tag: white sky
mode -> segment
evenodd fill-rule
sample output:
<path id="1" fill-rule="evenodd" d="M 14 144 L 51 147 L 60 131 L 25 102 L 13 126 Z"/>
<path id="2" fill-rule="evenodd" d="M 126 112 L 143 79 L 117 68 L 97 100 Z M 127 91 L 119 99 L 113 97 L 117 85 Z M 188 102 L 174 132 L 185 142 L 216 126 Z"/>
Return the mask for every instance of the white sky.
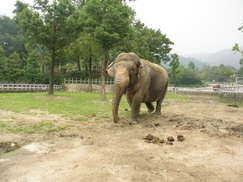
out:
<path id="1" fill-rule="evenodd" d="M 137 19 L 139 19 L 150 28 L 156 29 L 160 29 L 162 33 L 167 35 L 174 43 L 172 52 L 180 54 L 201 53 L 207 53 L 216 52 L 225 49 L 232 48 L 236 42 L 243 46 L 243 33 L 237 29 L 243 25 L 243 0 L 138 0 L 135 2 L 129 4 L 137 12 Z"/>
<path id="2" fill-rule="evenodd" d="M 201 53 L 207 53 L 216 52 L 225 49 L 232 48 L 236 42 L 243 46 L 243 33 L 237 29 L 243 25 L 243 0 L 135 0 L 137 1 L 129 4 L 136 12 L 137 14 L 136 18 L 141 20 L 145 25 L 156 30 L 160 29 L 162 33 L 167 35 L 174 43 L 172 53 L 182 54 Z M 0 15 L 5 15 L 13 17 L 11 13 L 14 9 L 15 0 L 0 0 Z M 20 0 L 23 2 L 32 4 L 34 0 Z"/>

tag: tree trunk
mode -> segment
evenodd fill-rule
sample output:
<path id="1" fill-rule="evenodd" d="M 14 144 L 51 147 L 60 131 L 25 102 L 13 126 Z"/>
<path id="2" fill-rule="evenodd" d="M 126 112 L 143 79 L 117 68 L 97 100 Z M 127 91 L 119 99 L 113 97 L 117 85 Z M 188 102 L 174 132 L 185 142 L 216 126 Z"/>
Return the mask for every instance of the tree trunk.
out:
<path id="1" fill-rule="evenodd" d="M 105 83 L 106 67 L 106 60 L 107 62 L 106 57 L 106 50 L 104 50 L 102 54 L 102 65 L 101 70 L 102 68 L 101 73 L 101 100 L 106 100 L 106 96 Z"/>
<path id="2" fill-rule="evenodd" d="M 90 50 L 89 63 L 89 71 L 88 69 L 89 73 L 89 92 L 92 92 L 92 57 L 91 52 Z"/>
<path id="3" fill-rule="evenodd" d="M 77 61 L 78 71 L 80 72 L 81 71 L 80 58 L 78 56 Z"/>
<path id="4" fill-rule="evenodd" d="M 49 84 L 49 88 L 48 93 L 49 95 L 53 95 L 54 91 L 53 92 L 54 78 L 54 72 L 55 58 L 55 48 L 52 52 L 51 59 L 50 73 Z"/>

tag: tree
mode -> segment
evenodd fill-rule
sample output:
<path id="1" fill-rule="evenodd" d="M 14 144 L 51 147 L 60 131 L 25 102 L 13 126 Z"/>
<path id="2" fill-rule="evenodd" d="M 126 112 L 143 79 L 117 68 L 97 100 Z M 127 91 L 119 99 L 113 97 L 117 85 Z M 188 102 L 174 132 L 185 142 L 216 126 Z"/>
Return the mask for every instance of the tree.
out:
<path id="1" fill-rule="evenodd" d="M 20 62 L 20 58 L 18 53 L 16 52 L 12 53 L 14 54 L 9 54 L 11 55 L 7 58 L 6 65 L 6 69 L 5 67 L 6 73 L 6 77 L 8 81 L 12 81 L 13 83 L 17 83 L 16 82 L 19 78 L 20 75 L 21 77 L 23 70 L 21 68 L 20 64 L 19 64 Z"/>
<path id="2" fill-rule="evenodd" d="M 131 38 L 127 45 L 131 46 L 130 50 L 132 50 L 138 54 L 141 57 L 155 63 L 159 64 L 162 62 L 167 63 L 170 59 L 168 53 L 173 49 L 169 46 L 174 44 L 166 35 L 162 34 L 160 30 L 156 30 L 149 28 L 146 26 L 140 21 L 135 20 L 133 26 L 134 33 Z"/>
<path id="3" fill-rule="evenodd" d="M 176 78 L 177 68 L 178 68 L 180 64 L 179 60 L 179 56 L 175 53 L 176 54 L 171 54 L 171 60 L 169 64 L 170 68 L 171 66 L 174 83 L 174 87 L 176 87 Z"/>
<path id="4" fill-rule="evenodd" d="M 179 66 L 178 69 L 178 73 L 176 78 L 176 82 L 178 86 L 190 86 L 197 85 L 197 86 L 202 84 L 202 82 L 199 76 L 199 74 L 198 74 L 194 71 L 190 69 L 188 69 L 183 66 Z"/>
<path id="5" fill-rule="evenodd" d="M 81 61 L 86 68 L 87 66 L 89 81 L 89 91 L 93 92 L 92 91 L 92 64 L 93 64 L 100 53 L 101 52 L 99 47 L 98 46 L 96 41 L 89 35 L 91 34 L 86 34 L 82 33 L 80 37 L 70 44 L 65 50 L 65 51 L 67 57 L 75 62 L 77 66 L 78 72 L 81 73 Z"/>
<path id="6" fill-rule="evenodd" d="M 25 58 L 27 54 L 26 50 L 25 49 L 24 44 L 22 40 L 22 36 L 19 32 L 19 30 L 17 26 L 15 25 L 14 20 L 8 17 L 3 15 L 4 16 L 0 16 L 0 44 L 4 50 L 5 53 L 3 54 L 7 57 L 9 57 L 11 53 L 17 52 L 19 55 L 21 59 Z"/>
<path id="7" fill-rule="evenodd" d="M 3 80 L 4 78 L 5 68 L 6 62 L 6 58 L 4 54 L 4 50 L 0 44 L 0 71 L 1 69 L 0 74 L 0 80 Z"/>
<path id="8" fill-rule="evenodd" d="M 58 54 L 62 53 L 62 48 L 76 38 L 78 34 L 79 25 L 77 20 L 79 16 L 78 15 L 78 11 L 76 11 L 74 6 L 70 0 L 54 0 L 51 4 L 46 0 L 34 0 L 34 7 L 28 7 L 28 5 L 18 1 L 15 3 L 16 8 L 14 11 L 16 15 L 15 19 L 17 24 L 25 35 L 29 42 L 33 42 L 42 46 L 48 50 L 50 54 L 51 58 L 50 65 L 50 70 L 49 89 L 48 94 L 53 94 L 54 76 L 54 69 Z"/>
<path id="9" fill-rule="evenodd" d="M 102 54 L 101 59 L 102 59 L 101 70 L 102 68 L 101 75 L 101 99 L 106 101 L 105 82 L 106 69 L 108 57 L 108 53 L 110 49 L 118 44 L 126 37 L 130 34 L 131 30 L 131 22 L 132 10 L 127 5 L 123 5 L 120 0 L 88 0 L 83 8 L 82 20 L 85 28 L 85 32 L 89 34 L 92 38 L 96 39 L 102 50 Z"/>
<path id="10" fill-rule="evenodd" d="M 192 70 L 196 70 L 194 69 L 196 68 L 194 62 L 190 61 L 188 64 L 188 68 Z"/>
<path id="11" fill-rule="evenodd" d="M 237 44 L 236 42 L 232 49 L 232 51 L 238 52 L 242 55 L 242 59 L 241 57 L 239 64 L 240 62 L 240 66 L 243 67 L 243 50 L 240 50 L 238 42 Z M 242 26 L 237 29 L 243 33 L 243 24 Z"/>

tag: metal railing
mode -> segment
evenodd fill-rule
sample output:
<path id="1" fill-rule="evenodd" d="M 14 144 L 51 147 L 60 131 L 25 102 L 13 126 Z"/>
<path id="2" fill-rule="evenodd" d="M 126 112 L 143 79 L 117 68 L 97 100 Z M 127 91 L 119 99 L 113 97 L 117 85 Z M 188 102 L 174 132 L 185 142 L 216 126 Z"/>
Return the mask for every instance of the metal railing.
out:
<path id="1" fill-rule="evenodd" d="M 68 79 L 64 78 L 64 84 L 89 84 L 89 79 L 85 79 L 71 78 Z M 101 80 L 99 79 L 92 79 L 91 82 L 92 80 L 92 84 L 99 85 L 101 84 Z M 106 85 L 110 85 L 114 84 L 114 80 L 110 79 L 106 79 L 105 82 Z"/>
<path id="2" fill-rule="evenodd" d="M 243 85 L 234 85 L 232 86 L 221 86 L 220 88 L 206 87 L 196 88 L 180 87 L 170 87 L 169 86 L 168 91 L 180 92 L 195 93 L 215 93 L 232 94 L 243 94 Z"/>
<path id="3" fill-rule="evenodd" d="M 49 85 L 47 84 L 0 84 L 0 90 L 47 90 L 49 89 Z M 60 90 L 62 89 L 62 85 L 54 85 L 53 88 L 55 90 Z"/>

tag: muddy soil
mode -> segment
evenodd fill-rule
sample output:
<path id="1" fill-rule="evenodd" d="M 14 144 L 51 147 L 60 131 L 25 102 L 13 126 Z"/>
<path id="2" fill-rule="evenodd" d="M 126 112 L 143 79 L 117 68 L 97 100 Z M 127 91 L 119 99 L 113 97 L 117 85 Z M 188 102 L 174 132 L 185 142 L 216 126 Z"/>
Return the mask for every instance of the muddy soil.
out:
<path id="1" fill-rule="evenodd" d="M 7 121 L 20 125 L 32 125 L 37 122 L 43 121 L 55 123 L 55 126 L 69 126 L 63 130 L 59 130 L 36 132 L 28 134 L 21 132 L 13 133 L 1 132 L 0 143 L 0 181 L 36 181 L 58 181 L 62 182 L 71 181 L 94 182 L 125 182 L 178 181 L 182 182 L 199 181 L 225 182 L 230 181 L 238 182 L 243 181 L 243 108 L 232 107 L 222 103 L 218 103 L 213 97 L 190 97 L 191 102 L 176 101 L 172 99 L 166 99 L 162 108 L 162 115 L 160 116 L 146 112 L 145 106 L 141 110 L 141 116 L 137 125 L 129 125 L 128 117 L 121 118 L 118 124 L 113 124 L 109 115 L 105 120 L 95 116 L 84 122 L 71 121 L 58 115 L 50 114 L 46 111 L 34 110 L 24 113 L 16 113 L 0 110 L 0 121 Z M 163 142 L 147 142 L 148 134 L 165 141 Z M 177 140 L 177 135 L 185 137 L 181 142 Z M 173 137 L 175 141 L 167 142 L 168 136 Z"/>

